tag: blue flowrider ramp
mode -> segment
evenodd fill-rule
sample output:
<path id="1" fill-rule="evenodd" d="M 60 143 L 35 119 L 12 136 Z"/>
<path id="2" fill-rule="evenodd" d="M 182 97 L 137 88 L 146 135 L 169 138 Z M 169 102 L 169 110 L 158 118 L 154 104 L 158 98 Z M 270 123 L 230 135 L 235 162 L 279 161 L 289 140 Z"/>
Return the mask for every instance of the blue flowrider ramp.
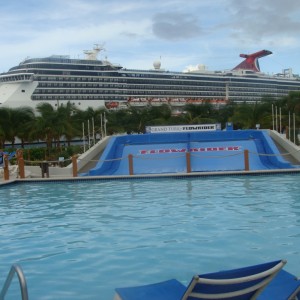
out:
<path id="1" fill-rule="evenodd" d="M 250 170 L 283 169 L 294 168 L 289 163 L 282 159 L 278 150 L 272 140 L 265 131 L 251 130 L 245 131 L 225 131 L 203 132 L 181 133 L 171 133 L 132 135 L 113 137 L 104 152 L 95 168 L 91 169 L 87 175 L 126 175 L 130 174 L 130 157 L 132 157 L 132 168 L 133 174 L 152 174 L 175 173 L 186 173 L 189 160 L 191 172 L 228 171 L 237 171 L 245 169 L 245 161 L 244 156 L 245 150 L 248 150 Z M 191 157 L 187 160 L 187 153 Z"/>

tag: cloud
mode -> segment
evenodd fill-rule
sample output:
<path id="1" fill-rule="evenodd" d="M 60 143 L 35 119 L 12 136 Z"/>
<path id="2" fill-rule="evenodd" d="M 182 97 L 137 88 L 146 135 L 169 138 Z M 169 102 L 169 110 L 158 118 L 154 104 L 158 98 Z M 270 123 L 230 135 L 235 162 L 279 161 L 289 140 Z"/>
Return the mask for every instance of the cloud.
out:
<path id="1" fill-rule="evenodd" d="M 300 15 L 300 8 L 297 1 L 291 0 L 267 0 L 263 1 L 257 0 L 248 1 L 232 0 L 229 10 L 231 17 L 231 36 L 239 42 L 245 43 L 246 42 L 255 42 L 267 44 L 273 44 L 280 39 L 284 40 L 286 45 L 287 41 L 290 41 L 292 46 L 294 43 L 294 37 L 298 36 L 300 28 L 299 13 Z"/>
<path id="2" fill-rule="evenodd" d="M 4 2 L 0 12 L 0 29 L 1 47 L 0 52 L 2 57 L 1 72 L 18 63 L 25 57 L 43 57 L 53 54 L 68 54 L 72 57 L 83 57 L 82 50 L 92 48 L 94 43 L 105 43 L 106 52 L 99 55 L 100 59 L 107 55 L 110 61 L 120 63 L 128 68 L 151 68 L 154 60 L 162 56 L 162 68 L 173 70 L 181 70 L 188 65 L 206 64 L 212 70 L 228 69 L 240 62 L 237 54 L 254 52 L 260 49 L 268 49 L 277 54 L 261 62 L 268 64 L 273 68 L 272 59 L 282 60 L 284 65 L 288 64 L 297 68 L 300 43 L 298 32 L 300 32 L 300 7 L 297 0 L 253 0 L 249 1 L 233 0 L 163 0 L 63 0 L 40 1 L 32 0 L 11 0 Z"/>
<path id="3" fill-rule="evenodd" d="M 160 13 L 156 14 L 153 18 L 153 23 L 152 28 L 154 35 L 162 39 L 174 41 L 188 39 L 201 35 L 202 31 L 198 24 L 198 20 L 193 15 L 185 13 L 179 13 L 173 12 L 175 13 Z"/>

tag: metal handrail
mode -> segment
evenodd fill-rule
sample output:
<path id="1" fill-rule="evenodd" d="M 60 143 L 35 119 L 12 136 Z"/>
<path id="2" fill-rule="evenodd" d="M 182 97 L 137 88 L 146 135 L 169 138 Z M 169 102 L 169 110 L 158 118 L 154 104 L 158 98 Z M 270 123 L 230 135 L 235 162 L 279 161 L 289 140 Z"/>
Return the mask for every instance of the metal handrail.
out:
<path id="1" fill-rule="evenodd" d="M 17 273 L 19 281 L 21 292 L 22 300 L 28 300 L 28 294 L 27 285 L 26 281 L 25 276 L 21 267 L 20 265 L 14 264 L 11 268 L 0 294 L 0 300 L 4 300 L 4 298 L 11 283 L 15 273 Z"/>

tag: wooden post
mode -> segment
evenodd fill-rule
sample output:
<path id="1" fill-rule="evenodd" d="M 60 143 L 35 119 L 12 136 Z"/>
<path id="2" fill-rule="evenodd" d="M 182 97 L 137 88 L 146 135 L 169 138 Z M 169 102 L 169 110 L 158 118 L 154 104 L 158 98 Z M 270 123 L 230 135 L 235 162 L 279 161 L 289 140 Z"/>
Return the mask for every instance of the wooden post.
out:
<path id="1" fill-rule="evenodd" d="M 244 159 L 245 171 L 249 171 L 249 150 L 245 149 L 244 152 Z"/>
<path id="2" fill-rule="evenodd" d="M 131 154 L 128 155 L 129 170 L 129 175 L 133 175 L 133 155 Z"/>
<path id="3" fill-rule="evenodd" d="M 191 173 L 191 154 L 190 152 L 186 152 L 186 171 L 187 173 Z"/>
<path id="4" fill-rule="evenodd" d="M 18 163 L 19 171 L 19 175 L 21 179 L 25 178 L 25 173 L 24 160 L 22 156 L 20 159 L 19 157 Z"/>
<path id="5" fill-rule="evenodd" d="M 8 155 L 4 154 L 3 156 L 4 166 L 4 180 L 9 180 L 9 166 Z"/>
<path id="6" fill-rule="evenodd" d="M 77 155 L 73 155 L 72 158 L 73 173 L 73 177 L 77 177 L 78 173 L 77 157 Z"/>
<path id="7" fill-rule="evenodd" d="M 24 165 L 23 152 L 20 148 L 18 151 L 17 149 L 17 158 L 19 170 L 19 175 L 21 179 L 25 178 L 25 172 Z"/>

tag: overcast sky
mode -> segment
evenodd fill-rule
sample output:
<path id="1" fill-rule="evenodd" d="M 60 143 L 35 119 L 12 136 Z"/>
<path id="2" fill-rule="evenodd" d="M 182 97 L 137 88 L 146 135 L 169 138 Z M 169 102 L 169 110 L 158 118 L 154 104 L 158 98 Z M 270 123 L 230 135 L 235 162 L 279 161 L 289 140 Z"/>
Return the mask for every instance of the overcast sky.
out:
<path id="1" fill-rule="evenodd" d="M 46 57 L 52 55 L 68 55 L 72 58 L 84 58 L 83 50 L 91 49 L 95 43 L 104 44 L 105 50 L 98 59 L 107 58 L 110 62 L 121 64 L 124 68 L 147 69 L 153 68 L 153 61 L 161 59 L 163 69 L 181 71 L 190 66 L 204 64 L 210 70 L 220 70 L 231 69 L 241 62 L 240 53 L 252 53 L 263 49 L 270 50 L 273 54 L 260 60 L 261 70 L 267 73 L 277 73 L 286 68 L 292 68 L 294 73 L 300 74 L 300 0 L 134 0 L 0 0 L 0 56 L 0 72 L 6 71 L 28 57 Z"/>

